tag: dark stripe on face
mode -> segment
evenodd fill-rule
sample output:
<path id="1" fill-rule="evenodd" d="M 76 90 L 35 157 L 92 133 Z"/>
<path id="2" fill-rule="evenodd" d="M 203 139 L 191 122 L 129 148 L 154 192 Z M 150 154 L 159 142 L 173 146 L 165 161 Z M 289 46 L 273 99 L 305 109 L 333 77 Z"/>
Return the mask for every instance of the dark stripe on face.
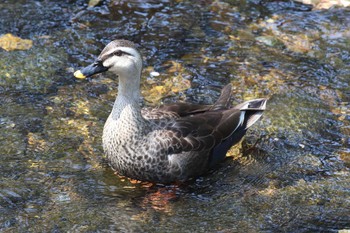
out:
<path id="1" fill-rule="evenodd" d="M 131 55 L 131 56 L 133 55 L 129 53 L 122 50 L 116 49 L 118 50 L 116 50 L 112 52 L 107 54 L 102 54 L 104 55 L 100 56 L 100 60 L 103 61 L 104 61 L 114 56 L 120 56 L 118 57 L 125 55 Z"/>

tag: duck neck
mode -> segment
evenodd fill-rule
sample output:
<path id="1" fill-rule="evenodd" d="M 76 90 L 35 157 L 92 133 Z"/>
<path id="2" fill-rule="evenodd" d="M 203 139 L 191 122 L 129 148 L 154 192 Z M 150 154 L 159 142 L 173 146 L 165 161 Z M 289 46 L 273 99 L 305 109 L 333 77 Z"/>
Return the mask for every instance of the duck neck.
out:
<path id="1" fill-rule="evenodd" d="M 119 82 L 118 93 L 112 112 L 112 118 L 115 119 L 124 118 L 133 121 L 133 119 L 138 120 L 143 119 L 141 115 L 141 111 L 139 103 L 140 97 L 140 72 L 136 72 L 134 73 L 130 73 L 127 75 L 119 75 Z"/>
<path id="2" fill-rule="evenodd" d="M 119 77 L 118 96 L 119 97 L 124 97 L 131 101 L 135 101 L 138 102 L 140 97 L 140 76 L 141 76 L 140 72 L 135 71 L 126 75 L 127 74 L 121 75 Z"/>

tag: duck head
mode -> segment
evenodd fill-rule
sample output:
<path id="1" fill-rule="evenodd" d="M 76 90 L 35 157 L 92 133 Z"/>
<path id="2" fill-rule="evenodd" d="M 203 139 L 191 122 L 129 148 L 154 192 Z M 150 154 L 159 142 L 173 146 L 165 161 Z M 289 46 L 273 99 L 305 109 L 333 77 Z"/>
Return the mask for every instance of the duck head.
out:
<path id="1" fill-rule="evenodd" d="M 91 76 L 95 74 L 104 72 L 108 70 L 112 72 L 120 78 L 126 78 L 132 76 L 140 76 L 142 68 L 142 58 L 140 54 L 136 48 L 135 44 L 129 41 L 125 40 L 114 40 L 107 45 L 103 50 L 94 63 L 82 69 L 75 72 L 74 75 L 77 78 L 83 79 Z"/>

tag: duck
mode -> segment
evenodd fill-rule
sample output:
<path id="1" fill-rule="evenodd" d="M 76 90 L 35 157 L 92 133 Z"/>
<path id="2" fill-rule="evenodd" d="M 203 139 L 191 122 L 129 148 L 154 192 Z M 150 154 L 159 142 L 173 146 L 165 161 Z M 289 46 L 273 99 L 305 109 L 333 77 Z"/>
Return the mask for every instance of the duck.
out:
<path id="1" fill-rule="evenodd" d="M 112 109 L 106 121 L 103 129 L 102 140 L 103 149 L 107 160 L 112 169 L 119 175 L 140 181 L 163 184 L 168 184 L 187 181 L 203 175 L 215 167 L 224 160 L 229 149 L 234 145 L 240 142 L 249 127 L 259 120 L 266 108 L 267 99 L 263 98 L 250 100 L 231 107 L 232 83 L 224 86 L 219 97 L 213 105 L 205 105 L 181 102 L 162 105 L 155 107 L 141 107 L 140 102 L 141 97 L 140 90 L 141 71 L 143 67 L 142 56 L 135 44 L 127 40 L 119 39 L 110 42 L 102 51 L 93 63 L 75 72 L 74 76 L 79 79 L 84 79 L 99 73 L 109 71 L 118 77 L 118 93 Z"/>

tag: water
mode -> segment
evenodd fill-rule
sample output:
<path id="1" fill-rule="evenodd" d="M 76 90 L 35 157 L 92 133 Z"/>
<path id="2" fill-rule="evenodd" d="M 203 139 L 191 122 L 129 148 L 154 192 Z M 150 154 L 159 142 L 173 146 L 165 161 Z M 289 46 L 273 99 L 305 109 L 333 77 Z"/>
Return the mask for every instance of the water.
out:
<path id="1" fill-rule="evenodd" d="M 11 33 L 34 42 L 34 47 L 27 51 L 0 51 L 0 152 L 0 232 L 270 232 L 280 231 L 293 232 L 333 232 L 350 228 L 349 119 L 350 10 L 342 7 L 313 11 L 309 5 L 288 2 L 202 1 L 195 3 L 188 1 L 105 1 L 92 8 L 87 8 L 85 1 L 3 1 L 0 5 L 0 34 Z M 216 170 L 185 185 L 147 187 L 116 176 L 105 163 L 101 144 L 102 127 L 114 101 L 118 83 L 109 73 L 87 81 L 74 80 L 72 73 L 76 68 L 86 65 L 94 59 L 106 43 L 117 38 L 129 39 L 139 44 L 144 57 L 145 68 L 141 87 L 147 105 L 179 101 L 211 104 L 217 98 L 221 87 L 229 82 L 234 84 L 234 102 L 261 97 L 270 98 L 263 120 L 250 129 L 244 142 L 230 151 L 231 157 Z M 161 93 L 154 92 L 155 85 L 165 87 Z M 150 74 L 153 70 L 160 73 L 156 78 Z"/>

